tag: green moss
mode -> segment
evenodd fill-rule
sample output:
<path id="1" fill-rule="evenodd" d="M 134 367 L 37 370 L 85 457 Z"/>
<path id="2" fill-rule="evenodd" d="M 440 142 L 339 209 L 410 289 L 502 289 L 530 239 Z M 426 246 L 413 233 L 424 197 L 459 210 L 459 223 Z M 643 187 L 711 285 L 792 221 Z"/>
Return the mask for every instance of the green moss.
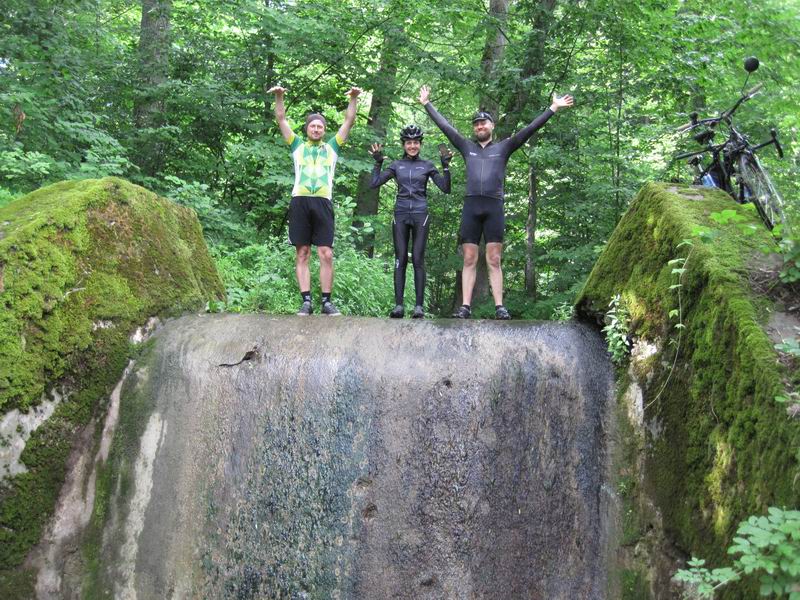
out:
<path id="1" fill-rule="evenodd" d="M 751 206 L 737 206 L 722 192 L 662 184 L 649 184 L 642 190 L 612 236 L 577 301 L 578 313 L 595 318 L 603 312 L 613 294 L 621 293 L 632 309 L 636 336 L 662 341 L 663 350 L 651 362 L 654 368 L 645 395 L 648 422 L 657 423 L 663 433 L 648 439 L 647 484 L 662 512 L 666 531 L 684 551 L 707 558 L 716 565 L 726 563 L 725 550 L 738 523 L 751 514 L 763 512 L 769 505 L 797 506 L 800 495 L 794 481 L 798 472 L 797 449 L 800 444 L 800 429 L 774 400 L 788 380 L 797 376 L 782 369 L 763 326 L 770 301 L 751 292 L 747 278 L 748 268 L 761 247 L 774 244 L 762 226 L 750 235 L 734 224 L 720 227 L 709 219 L 709 213 L 732 209 L 757 221 Z M 697 225 L 721 230 L 721 235 L 709 245 L 692 236 Z M 669 289 L 679 281 L 669 260 L 688 257 L 680 288 Z M 677 320 L 668 316 L 672 309 L 680 309 L 684 328 L 678 344 Z M 684 239 L 693 239 L 693 245 L 679 246 Z"/>
<path id="2" fill-rule="evenodd" d="M 621 600 L 650 600 L 651 596 L 646 576 L 642 571 L 625 569 L 621 575 Z"/>
<path id="3" fill-rule="evenodd" d="M 20 570 L 0 572 L 0 592 L 3 598 L 12 598 L 21 600 L 27 598 L 35 598 L 35 588 L 36 572 L 32 569 L 18 569 Z"/>
<path id="4" fill-rule="evenodd" d="M 65 475 L 65 462 L 77 431 L 105 411 L 104 401 L 121 374 L 130 353 L 129 335 L 151 316 L 164 316 L 202 308 L 207 300 L 223 298 L 222 285 L 207 251 L 195 213 L 118 178 L 64 182 L 36 191 L 0 209 L 0 415 L 14 409 L 26 410 L 40 402 L 45 392 L 57 386 L 70 392 L 51 418 L 31 436 L 21 458 L 29 471 L 6 481 L 0 489 L 0 574 L 7 580 L 15 579 L 6 571 L 20 564 L 33 544 L 39 540 L 44 523 L 51 514 Z"/>

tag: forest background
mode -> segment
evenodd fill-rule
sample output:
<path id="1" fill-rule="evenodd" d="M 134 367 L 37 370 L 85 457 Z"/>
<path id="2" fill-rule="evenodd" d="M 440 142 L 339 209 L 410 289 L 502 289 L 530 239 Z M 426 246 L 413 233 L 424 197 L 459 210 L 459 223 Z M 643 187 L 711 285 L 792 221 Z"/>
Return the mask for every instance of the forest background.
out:
<path id="1" fill-rule="evenodd" d="M 500 138 L 523 126 L 549 105 L 551 93 L 574 95 L 576 106 L 555 116 L 509 163 L 506 191 L 507 230 L 504 263 L 508 306 L 516 317 L 549 318 L 573 300 L 613 228 L 640 187 L 649 180 L 691 180 L 687 164 L 670 160 L 677 151 L 696 148 L 691 139 L 674 133 L 694 110 L 707 117 L 733 105 L 744 84 L 743 58 L 755 54 L 762 64 L 747 84 L 765 83 L 764 91 L 737 112 L 739 128 L 758 142 L 768 139 L 770 127 L 777 127 L 786 156 L 780 161 L 772 147 L 760 153 L 792 213 L 800 209 L 800 0 L 591 0 L 486 0 L 403 2 L 396 0 L 218 0 L 212 3 L 171 0 L 6 0 L 0 19 L 0 206 L 53 181 L 110 175 L 122 176 L 197 210 L 229 294 L 227 310 L 293 312 L 300 301 L 294 278 L 294 249 L 287 244 L 286 216 L 294 174 L 288 149 L 277 130 L 268 88 L 279 83 L 287 88 L 288 115 L 298 134 L 306 112 L 323 111 L 332 134 L 341 123 L 350 85 L 364 88 L 357 121 L 338 163 L 334 192 L 337 220 L 335 301 L 346 314 L 385 315 L 393 304 L 391 220 L 395 189 L 391 183 L 377 193 L 367 188 L 372 161 L 366 150 L 373 141 L 385 142 L 388 158 L 400 158 L 399 128 L 418 122 L 426 132 L 422 155 L 435 161 L 437 143 L 446 142 L 416 100 L 421 84 L 431 85 L 434 104 L 463 134 L 471 133 L 471 115 L 480 106 L 497 114 Z M 429 189 L 432 224 L 426 259 L 428 271 L 427 310 L 446 315 L 457 301 L 459 254 L 457 234 L 465 180 L 461 158 L 453 159 L 453 192 L 448 196 Z M 492 313 L 484 276 L 479 273 L 477 315 Z M 412 298 L 410 275 L 405 298 Z"/>

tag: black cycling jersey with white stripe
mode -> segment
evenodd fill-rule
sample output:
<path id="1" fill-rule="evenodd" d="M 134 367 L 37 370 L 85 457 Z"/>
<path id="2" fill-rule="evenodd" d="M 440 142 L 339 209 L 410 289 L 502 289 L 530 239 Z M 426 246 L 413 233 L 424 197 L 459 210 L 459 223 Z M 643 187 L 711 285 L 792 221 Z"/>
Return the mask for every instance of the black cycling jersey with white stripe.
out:
<path id="1" fill-rule="evenodd" d="M 507 162 L 511 154 L 520 147 L 541 127 L 553 116 L 554 112 L 548 108 L 528 125 L 510 137 L 496 142 L 491 142 L 484 146 L 463 136 L 428 102 L 424 107 L 433 121 L 462 155 L 465 161 L 466 173 L 466 196 L 479 196 L 502 199 L 504 195 L 504 182 Z"/>
<path id="2" fill-rule="evenodd" d="M 381 163 L 376 163 L 372 173 L 371 188 L 377 188 L 393 178 L 397 181 L 397 190 L 395 212 L 402 213 L 423 213 L 427 211 L 427 181 L 431 178 L 443 193 L 450 193 L 451 182 L 449 170 L 444 170 L 444 174 L 440 174 L 432 162 L 416 157 L 407 157 L 393 162 L 385 170 L 381 171 Z"/>

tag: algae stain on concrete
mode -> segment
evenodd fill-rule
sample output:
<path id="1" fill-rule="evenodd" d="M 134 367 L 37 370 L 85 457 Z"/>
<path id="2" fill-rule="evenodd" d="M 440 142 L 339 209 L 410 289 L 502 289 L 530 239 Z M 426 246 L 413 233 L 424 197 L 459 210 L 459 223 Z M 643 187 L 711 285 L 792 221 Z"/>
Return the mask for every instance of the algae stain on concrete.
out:
<path id="1" fill-rule="evenodd" d="M 138 549 L 138 540 L 144 525 L 145 514 L 150 501 L 153 484 L 153 470 L 156 454 L 167 434 L 167 423 L 163 421 L 160 414 L 154 413 L 150 418 L 141 439 L 141 448 L 134 469 L 134 481 L 135 491 L 129 505 L 129 511 L 125 525 L 124 542 L 120 550 L 119 577 L 116 584 L 116 597 L 125 600 L 137 600 L 135 584 L 136 573 L 135 568 Z"/>

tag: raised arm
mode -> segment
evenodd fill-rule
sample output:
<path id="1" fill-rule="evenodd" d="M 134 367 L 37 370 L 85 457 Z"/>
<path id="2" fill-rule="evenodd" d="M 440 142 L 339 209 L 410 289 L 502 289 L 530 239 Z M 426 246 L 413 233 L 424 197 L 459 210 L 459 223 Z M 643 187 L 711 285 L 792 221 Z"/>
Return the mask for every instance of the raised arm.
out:
<path id="1" fill-rule="evenodd" d="M 371 146 L 370 153 L 375 161 L 370 184 L 371 189 L 377 188 L 396 176 L 391 164 L 386 170 L 381 171 L 384 158 L 381 145 L 376 143 Z"/>
<path id="2" fill-rule="evenodd" d="M 290 143 L 294 136 L 294 133 L 288 123 L 286 116 L 284 101 L 285 88 L 279 86 L 275 86 L 266 91 L 267 93 L 271 93 L 275 95 L 275 107 L 274 111 L 276 120 L 282 135 L 286 142 Z"/>
<path id="3" fill-rule="evenodd" d="M 573 105 L 574 100 L 571 95 L 566 95 L 560 98 L 553 94 L 551 106 L 529 124 L 509 138 L 509 152 L 513 152 L 520 147 L 540 128 L 561 108 L 569 107 Z"/>
<path id="4" fill-rule="evenodd" d="M 466 139 L 437 111 L 430 101 L 430 89 L 426 86 L 422 86 L 420 90 L 419 101 L 424 106 L 427 113 L 437 126 L 457 149 L 463 153 L 466 149 Z"/>
<path id="5" fill-rule="evenodd" d="M 445 153 L 440 151 L 440 158 L 443 170 L 443 174 L 440 174 L 436 168 L 432 166 L 429 176 L 444 194 L 449 194 L 451 190 L 451 181 L 449 165 L 453 155 L 448 149 Z"/>
<path id="6" fill-rule="evenodd" d="M 338 132 L 338 135 L 342 143 L 346 140 L 355 121 L 357 110 L 357 105 L 358 97 L 362 90 L 356 87 L 352 87 L 346 94 L 349 98 L 349 103 L 345 113 L 345 118 L 343 123 Z"/>

